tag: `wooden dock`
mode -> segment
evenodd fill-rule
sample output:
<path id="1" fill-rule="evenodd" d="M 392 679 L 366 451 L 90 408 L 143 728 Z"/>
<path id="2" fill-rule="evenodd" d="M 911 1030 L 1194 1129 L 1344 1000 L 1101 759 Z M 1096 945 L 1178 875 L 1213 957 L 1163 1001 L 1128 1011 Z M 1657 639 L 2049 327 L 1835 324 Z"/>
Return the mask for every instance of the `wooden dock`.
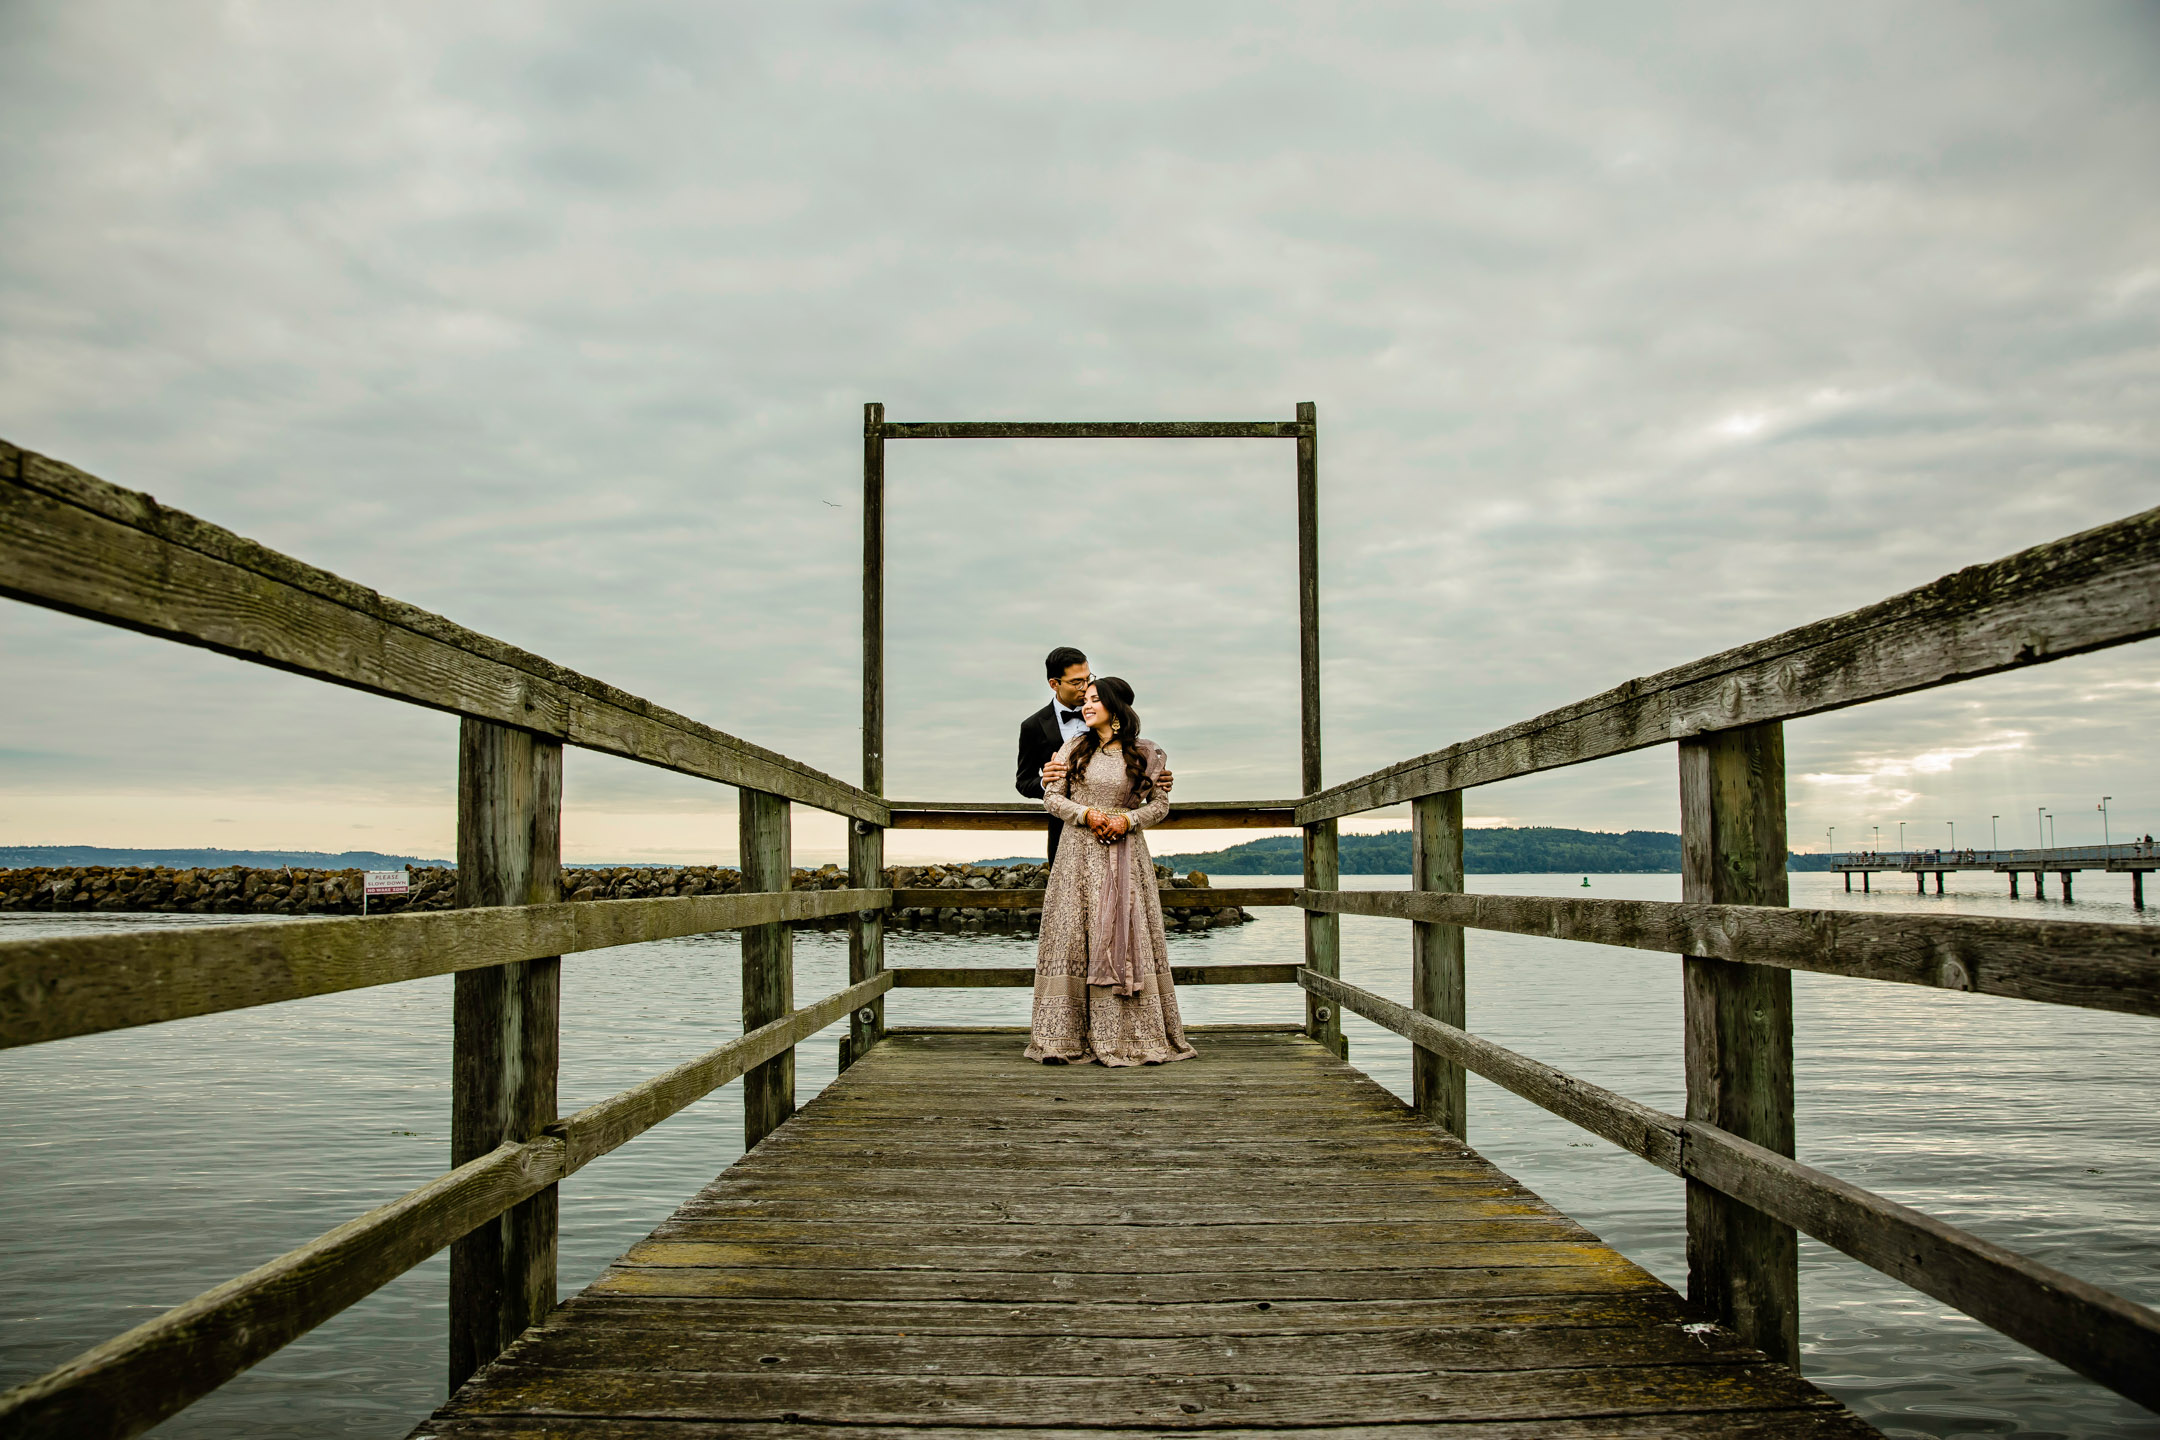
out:
<path id="1" fill-rule="evenodd" d="M 903 422 L 864 406 L 861 786 L 0 440 L 0 595 L 459 717 L 457 910 L 0 940 L 0 1050 L 435 976 L 453 975 L 449 1170 L 0 1394 L 0 1431 L 13 1440 L 130 1440 L 447 1247 L 449 1406 L 419 1434 L 638 1437 L 906 1425 L 918 1435 L 1071 1429 L 1357 1432 L 1412 1425 L 1503 1436 L 1869 1434 L 1800 1380 L 1799 1235 L 1807 1235 L 2160 1412 L 2160 1313 L 1797 1159 L 1792 971 L 2160 1018 L 2160 945 L 2151 926 L 1790 907 L 1784 722 L 2160 636 L 2160 508 L 2039 545 L 1865 607 L 1689 662 L 1325 788 L 1321 769 L 1317 411 L 1302 401 L 1289 421 Z M 1030 985 L 1027 968 L 886 966 L 886 917 L 907 905 L 1039 907 L 1042 891 L 885 888 L 884 837 L 893 828 L 1033 829 L 1032 807 L 884 795 L 884 445 L 894 440 L 1186 438 L 1295 444 L 1301 792 L 1289 800 L 1178 802 L 1168 825 L 1299 827 L 1303 885 L 1206 896 L 1302 911 L 1302 964 L 1178 966 L 1177 984 L 1283 985 L 1304 1019 L 1293 1031 L 1212 1033 L 1200 1061 L 1136 1073 L 1027 1066 L 1014 1034 L 887 1032 L 886 1000 L 901 989 Z M 1681 903 L 1465 893 L 1464 796 L 1473 788 L 1670 744 L 1680 780 Z M 1662 1112 L 1476 1035 L 1467 1005 L 1467 937 L 1493 931 L 1676 956 L 1685 1113 Z M 557 1106 L 561 956 L 730 929 L 742 934 L 741 1034 L 571 1115 Z M 740 891 L 607 901 L 560 895 L 563 749 L 574 746 L 734 789 L 739 823 Z M 1689 1323 L 1676 1296 L 1466 1149 L 1468 1075 L 1494 1083 L 1685 1181 Z M 558 1186 L 589 1164 L 731 1082 L 742 1082 L 746 1158 L 568 1306 L 557 1307 Z M 1405 804 L 1411 813 L 1410 889 L 1342 891 L 1338 823 Z M 1342 914 L 1404 922 L 1408 1006 L 1342 981 Z M 1342 1062 L 1346 1013 L 1410 1041 L 1412 1105 L 1403 1106 Z M 794 890 L 794 807 L 845 821 L 850 889 Z M 790 926 L 845 918 L 848 985 L 798 1004 Z M 796 1113 L 795 1047 L 844 1022 L 838 1084 Z"/>
<path id="2" fill-rule="evenodd" d="M 1320 1045 L 1294 1031 L 1198 1031 L 1199 1061 L 1140 1071 L 1027 1063 L 1018 1032 L 894 1033 L 605 1273 L 462 1387 L 415 1437 L 673 1437 L 739 1427 L 1014 1430 L 1261 1430 L 1447 1424 L 1481 1436 L 1856 1436 L 1876 1433 L 1789 1370 L 1711 1326 L 1685 1324 L 1681 1298 Z"/>

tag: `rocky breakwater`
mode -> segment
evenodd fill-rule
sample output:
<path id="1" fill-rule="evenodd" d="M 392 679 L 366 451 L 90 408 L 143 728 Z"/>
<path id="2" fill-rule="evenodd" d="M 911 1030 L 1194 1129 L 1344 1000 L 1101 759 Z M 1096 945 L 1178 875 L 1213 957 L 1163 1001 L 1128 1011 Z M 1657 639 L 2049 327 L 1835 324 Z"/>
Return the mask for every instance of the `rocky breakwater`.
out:
<path id="1" fill-rule="evenodd" d="M 0 912 L 208 913 L 277 916 L 362 914 L 363 871 L 232 867 L 212 869 L 89 866 L 0 870 Z M 563 898 L 580 901 L 654 898 L 733 893 L 741 889 L 741 875 L 733 867 L 566 867 L 561 876 Z M 888 888 L 927 890 L 1041 889 L 1048 878 L 1046 865 L 978 866 L 957 865 L 889 866 L 883 877 Z M 1041 910 L 948 906 L 908 906 L 891 914 L 891 927 L 955 933 L 1036 933 Z M 457 871 L 448 867 L 407 867 L 408 894 L 368 898 L 366 912 L 378 914 L 454 908 Z M 1193 933 L 1245 923 L 1253 917 L 1235 907 L 1165 907 L 1165 925 L 1173 933 Z M 847 874 L 836 865 L 792 871 L 793 889 L 848 889 Z M 1166 889 L 1207 889 L 1209 878 L 1197 871 L 1181 877 L 1158 865 L 1158 882 Z M 801 922 L 802 928 L 837 930 L 846 924 L 844 916 Z"/>
<path id="2" fill-rule="evenodd" d="M 886 886 L 908 890 L 964 890 L 1043 889 L 1047 884 L 1048 866 L 1040 863 L 1003 866 L 941 865 L 889 867 L 884 873 Z M 894 910 L 889 923 L 893 928 L 935 930 L 950 933 L 986 932 L 1031 934 L 1040 932 L 1041 908 L 1015 909 L 951 906 L 908 906 Z M 1254 917 L 1234 905 L 1216 907 L 1164 906 L 1164 926 L 1169 933 L 1193 933 L 1244 924 Z M 1165 890 L 1208 889 L 1209 877 L 1197 871 L 1178 877 L 1167 866 L 1157 865 L 1158 885 Z"/>

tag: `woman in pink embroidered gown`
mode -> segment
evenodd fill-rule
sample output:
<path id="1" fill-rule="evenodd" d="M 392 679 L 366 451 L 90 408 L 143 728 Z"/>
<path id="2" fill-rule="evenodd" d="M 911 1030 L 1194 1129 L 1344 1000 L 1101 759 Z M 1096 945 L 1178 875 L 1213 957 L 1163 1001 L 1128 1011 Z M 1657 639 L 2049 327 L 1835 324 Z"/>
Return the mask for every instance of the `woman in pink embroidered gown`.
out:
<path id="1" fill-rule="evenodd" d="M 1166 771 L 1162 748 L 1140 738 L 1131 687 L 1116 677 L 1101 677 L 1088 688 L 1082 714 L 1090 728 L 1066 743 L 1052 762 L 1066 766 L 1064 778 L 1044 786 L 1045 808 L 1066 824 L 1045 894 L 1028 1058 L 1049 1063 L 1155 1064 L 1196 1057 L 1183 1032 L 1170 971 L 1154 864 L 1141 831 L 1165 818 L 1170 804 L 1155 783 Z"/>

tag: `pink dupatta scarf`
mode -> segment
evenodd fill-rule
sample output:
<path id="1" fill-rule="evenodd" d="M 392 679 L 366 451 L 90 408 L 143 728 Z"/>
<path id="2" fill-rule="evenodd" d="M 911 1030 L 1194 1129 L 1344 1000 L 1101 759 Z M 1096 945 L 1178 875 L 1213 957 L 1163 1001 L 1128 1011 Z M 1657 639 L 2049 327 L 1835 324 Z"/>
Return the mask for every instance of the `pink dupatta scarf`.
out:
<path id="1" fill-rule="evenodd" d="M 1106 918 L 1101 945 L 1091 946 L 1087 979 L 1089 986 L 1107 986 L 1120 996 L 1137 996 L 1141 990 L 1138 946 L 1146 942 L 1146 921 L 1137 911 L 1142 901 L 1133 884 L 1132 828 L 1107 848 L 1110 852 L 1098 899 L 1098 908 Z M 1144 740 L 1146 747 L 1146 772 L 1152 782 L 1158 778 L 1164 766 L 1164 751 Z"/>

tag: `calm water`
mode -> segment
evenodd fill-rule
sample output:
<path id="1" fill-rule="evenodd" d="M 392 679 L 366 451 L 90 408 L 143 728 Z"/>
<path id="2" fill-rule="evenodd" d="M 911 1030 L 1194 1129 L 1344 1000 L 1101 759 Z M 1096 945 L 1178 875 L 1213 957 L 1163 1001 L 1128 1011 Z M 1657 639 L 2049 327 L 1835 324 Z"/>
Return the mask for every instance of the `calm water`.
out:
<path id="1" fill-rule="evenodd" d="M 449 981 L 446 977 L 0 1054 L 0 1384 L 20 1380 L 429 1178 L 447 1165 Z M 2160 1057 L 2154 1021 L 1818 976 L 1796 976 L 1801 1158 L 2148 1304 L 2160 1303 Z M 1895 1436 L 2160 1436 L 2159 1419 L 1824 1247 L 1802 1240 L 1804 1361 L 1808 1374 Z M 1472 932 L 1470 1022 L 1479 1033 L 1661 1108 L 1682 1108 L 1677 961 L 1660 955 Z M 438 1256 L 161 1428 L 159 1436 L 401 1435 L 442 1398 L 444 1261 Z M 565 960 L 563 1110 L 597 1100 L 738 1032 L 738 949 L 731 935 L 632 946 Z M 1681 1183 L 1472 1077 L 1471 1140 L 1493 1160 L 1671 1284 L 1685 1284 Z M 563 1184 L 562 1286 L 573 1292 L 740 1153 L 739 1087 L 730 1086 Z M 1962 876 L 1967 894 L 1845 896 L 1837 876 L 1793 876 L 1794 904 L 2160 923 L 2129 910 L 2125 877 L 2083 876 L 2076 906 L 2000 899 L 1991 877 Z M 1170 939 L 1179 963 L 1293 960 L 1301 950 L 1296 913 L 1268 909 L 1241 930 Z M 1407 926 L 1345 916 L 1344 971 L 1350 981 L 1407 1000 Z M 893 1023 L 1024 1023 L 1025 991 L 904 992 L 889 1001 Z M 1676 900 L 1678 876 L 1623 877 L 1471 876 L 1477 890 Z M 1295 1019 L 1301 1006 L 1290 987 L 1208 988 L 1182 994 L 1192 1023 Z M 892 963 L 1030 963 L 1031 941 L 897 935 L 888 944 Z M 1407 1044 L 1351 1016 L 1351 1059 L 1400 1094 L 1407 1088 Z M 797 994 L 806 1001 L 839 987 L 845 967 L 843 936 L 799 936 Z M 0 937 L 124 924 L 215 923 L 216 917 L 1 917 Z M 807 1098 L 833 1077 L 835 1031 L 799 1051 L 799 1093 Z M 1346 877 L 1353 888 L 1400 888 L 1400 877 Z"/>

